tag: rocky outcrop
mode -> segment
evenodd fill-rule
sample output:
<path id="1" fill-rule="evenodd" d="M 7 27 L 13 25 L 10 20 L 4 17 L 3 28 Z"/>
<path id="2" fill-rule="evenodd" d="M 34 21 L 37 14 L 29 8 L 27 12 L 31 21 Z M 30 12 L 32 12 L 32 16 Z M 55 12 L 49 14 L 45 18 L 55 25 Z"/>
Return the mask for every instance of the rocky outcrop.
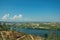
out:
<path id="1" fill-rule="evenodd" d="M 10 31 L 0 31 L 0 34 L 3 40 L 42 40 L 45 39 L 39 36 L 34 36 L 25 34 L 20 32 Z"/>

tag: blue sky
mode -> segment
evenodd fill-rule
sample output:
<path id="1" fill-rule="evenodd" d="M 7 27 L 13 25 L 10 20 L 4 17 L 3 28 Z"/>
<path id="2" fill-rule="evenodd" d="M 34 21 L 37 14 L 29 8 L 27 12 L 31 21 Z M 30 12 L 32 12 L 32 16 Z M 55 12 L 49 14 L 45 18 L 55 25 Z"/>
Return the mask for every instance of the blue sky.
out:
<path id="1" fill-rule="evenodd" d="M 0 0 L 0 21 L 41 21 L 46 22 L 44 21 L 53 22 L 60 22 L 60 0 Z"/>

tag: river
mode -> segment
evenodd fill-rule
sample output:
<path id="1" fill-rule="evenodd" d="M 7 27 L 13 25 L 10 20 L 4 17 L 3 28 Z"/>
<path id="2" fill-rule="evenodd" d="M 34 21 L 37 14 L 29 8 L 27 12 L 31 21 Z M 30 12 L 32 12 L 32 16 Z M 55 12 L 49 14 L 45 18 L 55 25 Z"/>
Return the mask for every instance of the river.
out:
<path id="1" fill-rule="evenodd" d="M 51 31 L 52 30 L 45 30 L 39 29 L 35 29 L 29 28 L 31 29 L 27 28 L 22 28 L 14 27 L 10 27 L 10 30 L 14 30 L 19 32 L 23 32 L 23 33 L 35 35 L 39 35 L 43 37 L 44 37 L 44 33 L 45 34 L 49 35 Z M 55 30 L 54 33 L 55 34 L 58 36 L 60 35 L 60 30 Z"/>

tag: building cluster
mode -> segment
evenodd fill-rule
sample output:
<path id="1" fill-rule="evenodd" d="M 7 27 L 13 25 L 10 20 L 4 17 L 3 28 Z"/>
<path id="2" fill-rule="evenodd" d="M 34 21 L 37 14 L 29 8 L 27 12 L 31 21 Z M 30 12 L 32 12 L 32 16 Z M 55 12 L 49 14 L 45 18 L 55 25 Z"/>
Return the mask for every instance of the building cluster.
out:
<path id="1" fill-rule="evenodd" d="M 38 23 L 30 22 L 32 23 L 27 22 L 29 23 L 25 22 L 27 23 L 23 22 L 24 23 L 20 22 L 16 22 L 18 23 L 12 22 L 0 22 L 0 25 L 4 25 L 2 24 L 13 26 L 23 26 L 27 27 L 25 26 L 34 27 L 45 26 L 58 26 L 56 25 L 60 26 L 60 23 L 53 22 L 55 23 L 51 22 L 42 22 L 40 23 L 36 22 Z"/>

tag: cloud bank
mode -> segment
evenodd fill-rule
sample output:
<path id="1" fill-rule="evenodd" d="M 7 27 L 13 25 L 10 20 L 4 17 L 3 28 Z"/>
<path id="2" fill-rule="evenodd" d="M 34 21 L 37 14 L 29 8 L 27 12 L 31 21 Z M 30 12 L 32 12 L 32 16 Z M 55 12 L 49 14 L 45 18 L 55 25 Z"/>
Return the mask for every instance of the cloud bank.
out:
<path id="1" fill-rule="evenodd" d="M 10 14 L 6 14 L 4 15 L 3 15 L 1 19 L 4 20 L 18 20 L 22 18 L 22 15 L 21 14 L 12 16 L 12 18 Z"/>
<path id="2" fill-rule="evenodd" d="M 21 19 L 22 17 L 22 15 L 20 13 L 19 15 L 15 15 L 11 18 L 15 20 L 16 19 Z"/>
<path id="3" fill-rule="evenodd" d="M 2 18 L 3 20 L 8 19 L 9 15 L 10 14 L 5 14 Z"/>
<path id="4" fill-rule="evenodd" d="M 47 21 L 45 22 L 50 21 L 54 22 L 58 21 L 56 22 L 60 21 L 60 17 L 57 17 L 59 18 L 52 16 L 54 17 L 50 16 L 52 17 L 48 16 L 50 17 L 44 17 L 46 18 L 42 17 L 36 18 L 25 17 L 24 18 L 22 14 L 16 15 L 13 16 L 9 14 L 6 14 L 2 16 L 0 20 L 1 21 Z"/>

